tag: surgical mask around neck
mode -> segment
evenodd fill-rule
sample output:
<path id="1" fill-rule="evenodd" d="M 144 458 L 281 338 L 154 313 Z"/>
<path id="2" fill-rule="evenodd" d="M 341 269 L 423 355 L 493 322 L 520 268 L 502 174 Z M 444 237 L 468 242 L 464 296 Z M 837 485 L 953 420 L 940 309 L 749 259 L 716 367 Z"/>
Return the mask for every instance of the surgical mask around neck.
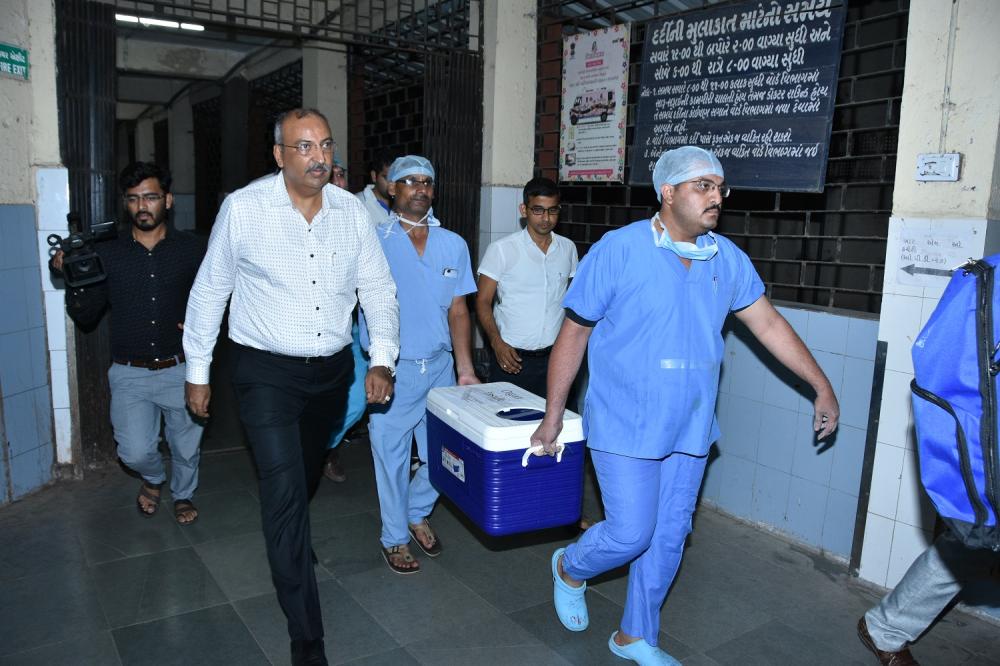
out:
<path id="1" fill-rule="evenodd" d="M 706 243 L 712 243 L 701 246 L 689 242 L 681 241 L 676 242 L 671 239 L 665 225 L 659 219 L 658 212 L 651 220 L 651 226 L 656 246 L 672 251 L 680 257 L 691 260 L 702 261 L 709 260 L 718 253 L 718 245 L 715 239 L 715 234 L 710 231 L 700 238 L 707 238 Z M 664 229 L 659 234 L 656 229 L 657 222 Z"/>
<path id="2" fill-rule="evenodd" d="M 392 223 L 400 222 L 410 227 L 407 231 L 407 233 L 414 228 L 419 226 L 430 227 L 438 227 L 442 225 L 433 214 L 433 208 L 430 208 L 428 211 L 420 220 L 414 221 L 409 220 L 401 216 L 395 211 L 391 211 L 389 218 Z"/>

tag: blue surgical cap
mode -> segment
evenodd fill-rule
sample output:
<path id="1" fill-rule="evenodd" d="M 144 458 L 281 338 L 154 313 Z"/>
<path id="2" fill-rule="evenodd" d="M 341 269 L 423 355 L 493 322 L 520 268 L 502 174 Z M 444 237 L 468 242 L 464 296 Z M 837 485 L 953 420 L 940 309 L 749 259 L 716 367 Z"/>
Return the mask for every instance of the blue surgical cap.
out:
<path id="1" fill-rule="evenodd" d="M 661 197 L 661 189 L 664 184 L 674 185 L 706 175 L 716 175 L 724 179 L 723 167 L 716 156 L 712 152 L 696 146 L 684 146 L 663 153 L 657 161 L 653 171 L 653 184 L 659 201 Z"/>
<path id="2" fill-rule="evenodd" d="M 416 155 L 407 155 L 395 159 L 388 169 L 388 181 L 393 182 L 398 181 L 408 176 L 415 175 L 422 175 L 433 179 L 435 175 L 434 169 L 431 163 L 427 158 Z"/>

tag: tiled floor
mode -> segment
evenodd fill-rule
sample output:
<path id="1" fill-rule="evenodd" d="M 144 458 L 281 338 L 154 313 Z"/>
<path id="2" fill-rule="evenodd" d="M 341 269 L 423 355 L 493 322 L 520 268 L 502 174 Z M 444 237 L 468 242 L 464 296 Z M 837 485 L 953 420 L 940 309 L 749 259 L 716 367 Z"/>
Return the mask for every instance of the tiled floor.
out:
<path id="1" fill-rule="evenodd" d="M 165 509 L 152 519 L 138 517 L 133 504 L 138 482 L 117 469 L 90 473 L 84 482 L 62 482 L 0 511 L 0 664 L 145 665 L 288 664 L 284 619 L 274 597 L 264 553 L 252 463 L 246 452 L 206 454 L 197 501 L 203 514 L 194 526 L 179 528 Z M 625 591 L 623 571 L 596 581 L 588 594 L 592 628 L 578 635 L 562 630 L 553 614 L 548 560 L 552 550 L 572 536 L 560 531 L 501 540 L 483 538 L 442 502 L 432 519 L 447 550 L 437 560 L 422 559 L 422 573 L 404 577 L 391 574 L 379 556 L 377 504 L 370 455 L 362 441 L 344 451 L 350 479 L 342 485 L 324 481 L 311 509 L 330 663 L 461 665 L 623 664 L 606 650 L 606 640 L 620 618 Z M 873 664 L 855 636 L 854 622 L 876 597 L 846 575 L 843 567 L 796 546 L 703 508 L 699 513 L 683 567 L 663 613 L 661 643 L 686 664 Z M 939 622 L 914 650 L 924 664 L 1000 664 L 1000 629 L 955 611 Z"/>

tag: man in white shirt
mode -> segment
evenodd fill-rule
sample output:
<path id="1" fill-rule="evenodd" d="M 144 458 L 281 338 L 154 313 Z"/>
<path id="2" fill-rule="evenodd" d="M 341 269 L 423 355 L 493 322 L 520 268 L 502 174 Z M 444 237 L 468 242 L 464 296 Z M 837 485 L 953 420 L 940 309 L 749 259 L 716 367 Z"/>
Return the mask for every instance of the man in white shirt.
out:
<path id="1" fill-rule="evenodd" d="M 489 382 L 508 381 L 542 397 L 546 397 L 546 376 L 550 351 L 565 316 L 561 301 L 578 264 L 578 251 L 571 241 L 553 232 L 560 210 L 559 192 L 555 182 L 545 178 L 534 178 L 525 185 L 519 211 L 526 222 L 525 229 L 490 244 L 479 267 L 476 309 L 481 326 L 493 350 L 490 364 Z"/>
<path id="2" fill-rule="evenodd" d="M 387 152 L 379 152 L 368 165 L 368 172 L 371 183 L 356 195 L 365 206 L 373 225 L 379 225 L 388 221 L 392 206 L 392 197 L 389 192 L 388 170 L 396 157 Z"/>
<path id="3" fill-rule="evenodd" d="M 207 252 L 189 296 L 183 342 L 187 360 L 186 402 L 196 416 L 207 417 L 210 397 L 209 369 L 222 315 L 231 294 L 229 329 L 235 356 L 232 381 L 258 472 L 263 529 L 271 572 L 280 605 L 287 618 L 293 664 L 327 664 L 323 644 L 323 625 L 312 557 L 308 502 L 319 481 L 324 455 L 334 422 L 342 413 L 353 371 L 351 312 L 359 300 L 367 316 L 370 338 L 370 367 L 365 380 L 367 402 L 388 403 L 393 393 L 394 360 L 398 354 L 398 308 L 392 276 L 364 207 L 352 195 L 328 183 L 335 146 L 327 120 L 315 109 L 292 109 L 276 119 L 274 154 L 280 173 L 253 182 L 225 198 L 213 228 Z"/>

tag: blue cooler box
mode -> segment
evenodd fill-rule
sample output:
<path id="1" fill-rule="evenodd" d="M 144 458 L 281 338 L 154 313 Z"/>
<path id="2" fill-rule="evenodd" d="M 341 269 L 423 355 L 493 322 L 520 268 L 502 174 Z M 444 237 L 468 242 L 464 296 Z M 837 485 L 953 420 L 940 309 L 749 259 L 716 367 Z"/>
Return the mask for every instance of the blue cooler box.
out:
<path id="1" fill-rule="evenodd" d="M 431 389 L 427 400 L 428 460 L 430 482 L 439 492 L 446 496 L 488 534 L 499 536 L 577 523 L 581 515 L 585 446 L 581 416 L 565 411 L 563 429 L 557 441 L 564 445 L 558 457 L 531 455 L 529 440 L 544 415 L 545 400 L 506 381 L 472 386 Z"/>

